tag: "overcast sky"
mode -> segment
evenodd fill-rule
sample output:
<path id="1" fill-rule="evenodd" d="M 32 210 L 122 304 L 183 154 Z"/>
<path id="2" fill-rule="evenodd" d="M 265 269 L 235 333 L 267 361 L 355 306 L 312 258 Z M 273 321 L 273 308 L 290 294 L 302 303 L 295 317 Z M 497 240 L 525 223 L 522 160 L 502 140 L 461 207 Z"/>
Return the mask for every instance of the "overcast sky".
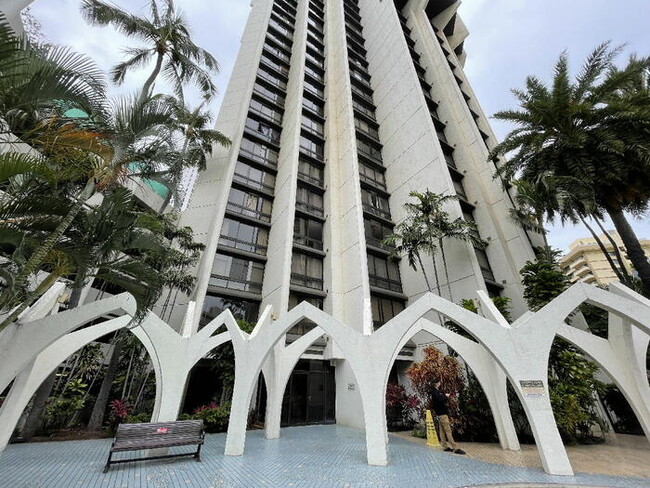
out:
<path id="1" fill-rule="evenodd" d="M 548 80 L 557 57 L 564 49 L 569 51 L 574 68 L 578 69 L 586 55 L 602 41 L 611 40 L 616 44 L 627 43 L 627 51 L 650 55 L 650 0 L 465 0 L 459 10 L 471 34 L 464 46 L 468 54 L 465 70 L 481 104 L 488 115 L 515 104 L 509 89 L 522 86 L 524 78 L 531 73 Z M 240 38 L 250 9 L 250 0 L 176 0 L 176 6 L 184 11 L 192 27 L 195 41 L 210 51 L 221 62 L 221 71 L 216 80 L 221 92 L 225 90 L 238 50 Z M 121 50 L 132 43 L 110 29 L 89 27 L 79 15 L 79 0 L 36 0 L 30 10 L 42 25 L 45 36 L 52 42 L 68 45 L 78 51 L 88 53 L 106 71 L 121 59 Z M 552 245 L 565 250 L 574 239 L 588 235 L 586 229 L 554 226 L 549 237 Z M 126 84 L 115 93 L 135 91 L 147 76 L 147 70 L 127 76 Z M 117 0 L 117 4 L 135 12 L 144 12 L 145 0 Z M 633 225 L 640 237 L 650 237 L 650 224 L 647 218 L 634 220 Z M 499 137 L 503 137 L 510 127 L 493 120 L 493 126 Z M 221 102 L 220 98 L 214 104 L 215 113 Z"/>

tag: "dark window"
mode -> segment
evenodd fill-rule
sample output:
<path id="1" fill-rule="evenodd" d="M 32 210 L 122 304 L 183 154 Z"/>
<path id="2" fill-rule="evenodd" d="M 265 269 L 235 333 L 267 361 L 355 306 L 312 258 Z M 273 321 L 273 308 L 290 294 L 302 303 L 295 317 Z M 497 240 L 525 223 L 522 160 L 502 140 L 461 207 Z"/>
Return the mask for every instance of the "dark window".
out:
<path id="1" fill-rule="evenodd" d="M 375 329 L 383 325 L 404 310 L 405 308 L 404 302 L 396 300 L 371 295 L 372 314 L 373 324 Z"/>
<path id="2" fill-rule="evenodd" d="M 323 288 L 323 263 L 321 259 L 303 254 L 294 252 L 292 256 L 291 273 L 291 283 L 300 286 L 322 290 Z"/>
<path id="3" fill-rule="evenodd" d="M 323 250 L 323 225 L 321 222 L 301 217 L 296 217 L 294 223 L 294 242 L 306 246 L 319 250 Z"/>
<path id="4" fill-rule="evenodd" d="M 200 320 L 200 328 L 206 325 L 212 320 L 225 310 L 230 310 L 233 315 L 237 320 L 241 320 L 252 323 L 256 323 L 259 312 L 259 302 L 251 301 L 235 298 L 222 296 L 206 295 L 204 302 Z"/>
<path id="5" fill-rule="evenodd" d="M 317 165 L 307 161 L 303 159 L 300 159 L 299 164 L 298 175 L 300 179 L 307 181 L 318 186 L 323 186 L 324 182 L 324 172 L 323 168 Z"/>
<path id="6" fill-rule="evenodd" d="M 280 131 L 276 129 L 269 123 L 264 122 L 248 117 L 245 125 L 247 129 L 255 133 L 257 136 L 270 141 L 274 143 L 279 143 L 280 139 Z"/>
<path id="7" fill-rule="evenodd" d="M 369 158 L 380 162 L 382 161 L 381 156 L 381 150 L 372 144 L 357 138 L 357 145 L 359 153 Z"/>
<path id="8" fill-rule="evenodd" d="M 275 184 L 276 178 L 275 176 L 269 173 L 253 167 L 245 163 L 238 161 L 236 164 L 233 180 L 242 183 L 251 188 L 273 192 Z"/>
<path id="9" fill-rule="evenodd" d="M 269 147 L 263 143 L 251 141 L 250 139 L 243 138 L 240 147 L 240 153 L 254 160 L 264 164 L 271 164 L 272 166 L 276 166 L 278 161 L 279 155 L 277 151 Z"/>
<path id="10" fill-rule="evenodd" d="M 324 127 L 322 123 L 315 120 L 305 115 L 302 115 L 302 127 L 309 132 L 316 135 L 320 137 L 324 137 Z"/>
<path id="11" fill-rule="evenodd" d="M 262 116 L 278 124 L 280 124 L 282 120 L 282 112 L 271 107 L 255 99 L 252 99 L 250 105 L 250 109 L 252 112 Z"/>
<path id="12" fill-rule="evenodd" d="M 322 160 L 324 156 L 323 144 L 318 143 L 304 136 L 300 136 L 300 150 L 307 155 L 316 158 L 314 159 Z"/>
<path id="13" fill-rule="evenodd" d="M 397 292 L 402 292 L 399 270 L 397 263 L 378 256 L 368 254 L 368 266 L 370 282 L 370 285 Z"/>
<path id="14" fill-rule="evenodd" d="M 283 96 L 279 94 L 274 91 L 269 89 L 258 82 L 256 82 L 254 86 L 254 93 L 281 106 L 285 106 L 284 105 L 285 100 Z"/>
<path id="15" fill-rule="evenodd" d="M 324 109 L 322 103 L 317 102 L 308 98 L 304 98 L 303 101 L 303 107 L 317 114 L 322 117 L 323 115 L 324 117 Z"/>
<path id="16" fill-rule="evenodd" d="M 223 222 L 219 243 L 220 246 L 232 248 L 262 255 L 266 255 L 269 235 L 267 230 L 256 226 L 225 218 Z"/>
<path id="17" fill-rule="evenodd" d="M 366 241 L 367 244 L 377 247 L 382 248 L 386 247 L 383 243 L 384 240 L 393 233 L 393 228 L 375 220 L 369 219 L 364 219 L 364 226 Z"/>
<path id="18" fill-rule="evenodd" d="M 303 187 L 297 187 L 296 208 L 300 209 L 309 213 L 315 214 L 320 216 L 324 216 L 323 200 L 323 196 L 308 189 Z"/>
<path id="19" fill-rule="evenodd" d="M 362 180 L 369 183 L 379 187 L 386 190 L 386 185 L 384 173 L 378 169 L 369 165 L 360 162 L 359 167 L 360 176 Z"/>
<path id="20" fill-rule="evenodd" d="M 258 195 L 245 192 L 236 188 L 232 188 L 229 194 L 227 205 L 227 209 L 232 212 L 251 217 L 267 222 L 271 221 L 272 202 Z"/>
<path id="21" fill-rule="evenodd" d="M 361 192 L 363 209 L 375 215 L 388 219 L 390 219 L 390 211 L 388 201 L 386 198 L 366 189 L 362 189 Z"/>
<path id="22" fill-rule="evenodd" d="M 254 261 L 238 258 L 216 253 L 209 285 L 222 288 L 227 288 L 232 290 L 243 291 L 259 294 L 261 294 L 264 271 L 264 265 Z"/>

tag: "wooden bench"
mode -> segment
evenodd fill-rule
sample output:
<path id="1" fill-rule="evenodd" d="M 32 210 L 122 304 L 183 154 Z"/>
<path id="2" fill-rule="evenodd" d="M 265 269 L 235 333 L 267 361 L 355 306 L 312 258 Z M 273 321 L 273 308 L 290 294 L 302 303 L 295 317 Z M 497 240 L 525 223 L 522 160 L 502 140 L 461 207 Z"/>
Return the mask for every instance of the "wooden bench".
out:
<path id="1" fill-rule="evenodd" d="M 197 462 L 201 462 L 200 455 L 201 448 L 204 442 L 204 427 L 202 419 L 170 422 L 155 423 L 119 424 L 112 444 L 109 453 L 108 459 L 103 471 L 107 472 L 111 464 L 193 455 Z M 113 453 L 120 452 L 165 448 L 189 445 L 197 445 L 196 452 L 172 454 L 124 459 L 112 460 Z"/>

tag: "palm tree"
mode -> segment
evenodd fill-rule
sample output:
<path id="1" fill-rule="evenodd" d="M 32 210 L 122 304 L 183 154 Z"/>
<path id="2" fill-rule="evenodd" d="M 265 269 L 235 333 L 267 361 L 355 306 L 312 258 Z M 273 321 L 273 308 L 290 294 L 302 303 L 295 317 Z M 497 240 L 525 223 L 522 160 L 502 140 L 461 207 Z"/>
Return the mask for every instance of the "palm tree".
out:
<path id="1" fill-rule="evenodd" d="M 158 180 L 170 189 L 162 207 L 161 212 L 167 207 L 173 198 L 176 205 L 182 202 L 183 185 L 182 178 L 188 178 L 184 170 L 191 167 L 197 171 L 204 171 L 207 166 L 207 158 L 212 152 L 215 145 L 227 147 L 231 144 L 230 139 L 220 132 L 211 128 L 212 122 L 211 114 L 203 108 L 209 99 L 204 99 L 202 103 L 192 110 L 181 101 L 173 97 L 163 97 L 170 105 L 174 112 L 174 129 L 180 138 L 179 148 L 169 152 L 176 157 L 167 157 L 168 167 L 164 167 L 157 173 L 147 175 L 148 179 Z M 137 171 L 130 176 L 139 176 Z"/>
<path id="2" fill-rule="evenodd" d="M 518 126 L 492 151 L 490 157 L 493 161 L 500 154 L 511 153 L 510 158 L 498 168 L 497 175 L 508 181 L 514 178 L 526 181 L 535 186 L 541 185 L 541 175 L 550 175 L 555 182 L 554 192 L 562 196 L 578 194 L 578 200 L 590 203 L 584 207 L 588 215 L 608 214 L 618 231 L 646 291 L 650 293 L 650 266 L 637 238 L 626 217 L 625 212 L 640 213 L 647 208 L 650 197 L 650 92 L 647 81 L 650 59 L 631 57 L 623 69 L 616 69 L 614 61 L 620 50 L 605 43 L 595 49 L 574 81 L 570 78 L 567 53 L 562 54 L 555 66 L 553 83 L 549 87 L 533 75 L 527 78 L 525 90 L 512 90 L 521 107 L 517 110 L 507 110 L 495 114 L 496 118 L 514 123 Z"/>
<path id="3" fill-rule="evenodd" d="M 46 256 L 55 246 L 95 193 L 108 191 L 131 177 L 129 167 L 136 161 L 142 173 L 153 173 L 160 170 L 160 160 L 164 158 L 171 137 L 169 129 L 173 114 L 169 105 L 163 100 L 147 100 L 143 105 L 138 101 L 125 98 L 114 104 L 107 117 L 97 122 L 94 127 L 87 128 L 68 122 L 54 128 L 35 132 L 29 139 L 30 144 L 39 151 L 39 155 L 29 156 L 43 175 L 54 174 L 57 178 L 75 182 L 78 189 L 70 193 L 71 204 L 67 213 L 44 239 L 15 274 L 10 286 L 6 287 L 0 295 L 0 307 L 5 308 L 20 303 L 0 327 L 17 317 L 31 302 L 23 299 L 29 278 L 40 269 Z M 17 167 L 14 163 L 15 153 L 0 154 L 0 169 L 1 174 L 6 174 L 8 178 L 25 177 L 34 174 L 34 168 L 24 164 Z"/>
<path id="4" fill-rule="evenodd" d="M 437 286 L 438 294 L 441 295 L 437 269 L 436 254 L 439 249 L 441 255 L 450 299 L 453 299 L 445 250 L 445 241 L 449 239 L 459 240 L 471 243 L 475 248 L 484 248 L 486 244 L 480 237 L 475 223 L 461 218 L 452 219 L 449 214 L 444 208 L 447 203 L 458 200 L 455 195 L 441 195 L 427 190 L 423 193 L 413 191 L 409 195 L 417 199 L 416 203 L 409 202 L 404 205 L 408 214 L 405 220 L 398 225 L 396 234 L 388 237 L 388 242 L 402 242 L 396 247 L 408 256 L 410 266 L 414 267 L 415 261 L 419 262 L 421 269 L 425 272 L 420 259 L 420 252 L 424 251 L 432 257 Z"/>
<path id="5" fill-rule="evenodd" d="M 428 247 L 431 243 L 425 239 L 425 229 L 422 222 L 408 218 L 396 225 L 393 233 L 384 239 L 383 243 L 387 248 L 393 248 L 388 259 L 394 259 L 400 256 L 406 256 L 410 267 L 417 271 L 418 266 L 422 271 L 428 291 L 432 291 L 429 279 L 422 261 L 421 255 L 423 251 L 433 255 L 436 251 L 435 247 L 433 248 Z M 436 262 L 434 260 L 434 272 L 436 281 L 437 293 L 441 294 Z"/>
<path id="6" fill-rule="evenodd" d="M 110 25 L 129 37 L 134 37 L 147 43 L 147 47 L 130 48 L 125 51 L 130 58 L 116 65 L 112 71 L 113 82 L 121 84 L 129 70 L 146 66 L 155 59 L 154 68 L 145 82 L 140 95 L 141 102 L 151 96 L 154 84 L 160 74 L 172 83 L 177 97 L 182 100 L 182 85 L 191 82 L 199 86 L 203 93 L 211 98 L 216 92 L 216 88 L 210 76 L 210 72 L 218 72 L 219 68 L 218 62 L 210 53 L 196 45 L 191 39 L 189 26 L 182 14 L 176 12 L 173 0 L 163 0 L 164 8 L 160 11 L 157 0 L 149 0 L 150 17 L 143 17 L 132 14 L 114 5 L 98 0 L 84 0 L 81 7 L 82 13 L 89 23 L 100 26 Z"/>
<path id="7" fill-rule="evenodd" d="M 72 108 L 76 108 L 89 113 L 102 113 L 105 100 L 105 86 L 104 75 L 88 57 L 74 53 L 67 48 L 57 46 L 34 44 L 17 36 L 0 13 L 0 136 L 0 142 L 5 143 L 13 142 L 8 136 L 12 135 L 24 140 L 33 130 L 44 126 L 54 113 L 56 101 L 64 101 Z"/>

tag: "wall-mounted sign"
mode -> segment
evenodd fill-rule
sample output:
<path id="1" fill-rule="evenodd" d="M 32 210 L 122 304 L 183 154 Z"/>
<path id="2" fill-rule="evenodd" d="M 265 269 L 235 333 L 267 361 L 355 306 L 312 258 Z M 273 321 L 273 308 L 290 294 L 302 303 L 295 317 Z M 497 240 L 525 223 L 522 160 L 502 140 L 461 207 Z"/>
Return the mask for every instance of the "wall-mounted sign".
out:
<path id="1" fill-rule="evenodd" d="M 520 380 L 520 385 L 523 391 L 524 396 L 529 397 L 540 397 L 546 395 L 546 391 L 542 380 Z"/>
<path id="2" fill-rule="evenodd" d="M 355 383 L 348 383 L 347 386 L 348 391 L 355 391 L 356 387 Z"/>

